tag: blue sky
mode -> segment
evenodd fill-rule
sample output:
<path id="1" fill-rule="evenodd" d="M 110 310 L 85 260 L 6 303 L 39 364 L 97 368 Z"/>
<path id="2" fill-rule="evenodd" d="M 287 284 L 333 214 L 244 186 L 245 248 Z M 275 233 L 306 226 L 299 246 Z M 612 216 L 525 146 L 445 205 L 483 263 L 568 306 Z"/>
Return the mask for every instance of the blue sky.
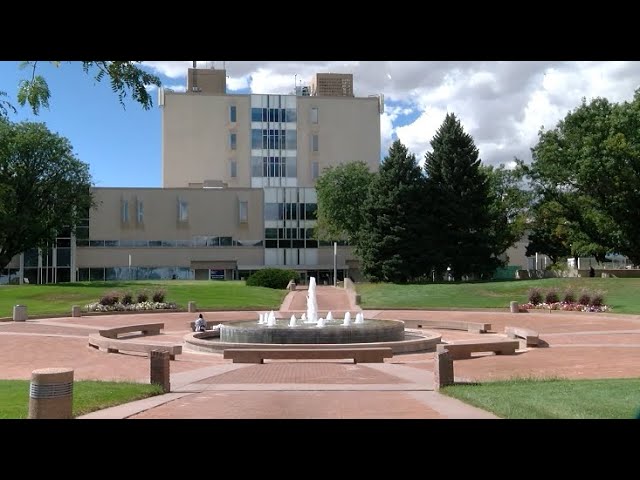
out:
<path id="1" fill-rule="evenodd" d="M 16 100 L 17 87 L 20 79 L 29 77 L 31 71 L 19 69 L 19 62 L 6 62 L 0 62 L 0 91 L 5 91 L 18 111 L 18 115 L 9 115 L 12 121 L 31 121 L 44 122 L 49 129 L 69 139 L 78 158 L 89 165 L 94 182 L 98 186 L 122 186 L 161 187 L 161 111 L 155 106 L 147 111 L 135 102 L 125 99 L 125 108 L 119 103 L 117 95 L 113 93 L 107 80 L 97 83 L 83 72 L 79 62 L 62 64 L 58 69 L 45 62 L 38 63 L 38 72 L 46 78 L 51 92 L 50 109 L 42 109 L 36 117 L 27 106 L 19 107 Z"/>
<path id="2" fill-rule="evenodd" d="M 455 113 L 478 147 L 482 161 L 489 164 L 508 164 L 515 157 L 530 161 L 530 148 L 536 143 L 539 127 L 552 128 L 584 98 L 602 96 L 616 102 L 631 100 L 635 89 L 640 88 L 640 62 L 611 61 L 607 62 L 527 61 L 519 62 L 479 61 L 401 62 L 391 61 L 275 62 L 228 61 L 224 62 L 198 62 L 199 68 L 227 68 L 229 93 L 291 93 L 295 84 L 307 84 L 315 72 L 354 73 L 354 94 L 362 96 L 384 93 L 386 109 L 381 118 L 381 136 L 383 157 L 393 139 L 399 138 L 421 162 L 437 129 L 448 112 Z M 45 122 L 49 129 L 69 139 L 79 159 L 89 164 L 95 185 L 105 187 L 161 187 L 161 111 L 156 104 L 156 91 L 151 92 L 155 104 L 149 111 L 127 98 L 123 109 L 107 80 L 97 83 L 82 71 L 81 62 L 64 62 L 59 69 L 46 62 L 38 63 L 38 72 L 47 78 L 51 93 L 50 108 L 35 116 L 28 107 L 19 107 L 15 101 L 19 79 L 30 76 L 30 70 L 19 70 L 19 62 L 0 61 L 0 91 L 5 91 L 19 112 L 9 117 L 13 121 L 27 120 Z M 191 61 L 147 61 L 145 67 L 160 77 L 163 85 L 177 90 L 185 88 L 187 68 L 191 66 Z"/>

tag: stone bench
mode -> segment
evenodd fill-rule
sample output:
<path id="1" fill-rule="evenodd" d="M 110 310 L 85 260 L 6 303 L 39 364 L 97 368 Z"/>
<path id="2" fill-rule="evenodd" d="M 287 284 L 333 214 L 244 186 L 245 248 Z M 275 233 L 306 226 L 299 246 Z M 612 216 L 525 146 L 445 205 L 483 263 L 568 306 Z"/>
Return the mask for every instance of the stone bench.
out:
<path id="1" fill-rule="evenodd" d="M 491 329 L 491 324 L 483 323 L 461 321 L 449 320 L 416 320 L 409 319 L 405 320 L 402 320 L 407 328 L 425 328 L 423 327 L 431 328 L 448 329 L 468 331 L 470 333 L 485 333 Z"/>
<path id="2" fill-rule="evenodd" d="M 505 326 L 505 333 L 509 338 L 516 339 L 523 339 L 526 346 L 534 346 L 534 347 L 539 345 L 539 336 L 538 332 L 526 328 L 520 327 Z"/>
<path id="3" fill-rule="evenodd" d="M 89 334 L 89 345 L 102 351 L 109 353 L 118 353 L 119 351 L 138 352 L 142 352 L 148 355 L 153 350 L 165 351 L 169 353 L 171 360 L 175 360 L 175 356 L 182 353 L 182 345 L 164 345 L 135 342 L 121 339 L 105 337 L 98 334 Z"/>
<path id="4" fill-rule="evenodd" d="M 143 335 L 160 334 L 160 330 L 164 329 L 164 323 L 151 323 L 147 324 L 143 324 L 131 325 L 99 330 L 99 334 L 103 337 L 109 338 L 118 339 L 120 334 L 126 333 L 141 332 Z"/>
<path id="5" fill-rule="evenodd" d="M 437 344 L 437 351 L 439 353 L 448 350 L 452 360 L 471 358 L 471 353 L 482 352 L 494 352 L 498 355 L 503 354 L 515 354 L 515 351 L 521 346 L 518 340 L 507 340 L 505 341 L 483 342 L 466 342 L 443 344 Z"/>
<path id="6" fill-rule="evenodd" d="M 352 358 L 355 363 L 383 363 L 385 358 L 393 358 L 393 353 L 391 347 L 377 347 L 373 348 L 333 348 L 329 349 L 295 348 L 284 349 L 274 348 L 250 348 L 224 349 L 223 359 L 232 359 L 234 363 L 256 363 L 263 364 L 265 359 L 345 359 Z"/>

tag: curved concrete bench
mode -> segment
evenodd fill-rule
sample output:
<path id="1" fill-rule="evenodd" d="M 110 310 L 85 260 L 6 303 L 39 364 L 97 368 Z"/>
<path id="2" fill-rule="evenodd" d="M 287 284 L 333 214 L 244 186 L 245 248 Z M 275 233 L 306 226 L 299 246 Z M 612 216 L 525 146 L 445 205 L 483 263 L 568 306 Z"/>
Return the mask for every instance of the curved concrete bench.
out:
<path id="1" fill-rule="evenodd" d="M 491 324 L 483 323 L 449 320 L 429 320 L 397 319 L 404 322 L 406 327 L 411 328 L 433 328 L 448 329 L 468 331 L 470 333 L 485 333 L 491 329 Z"/>
<path id="2" fill-rule="evenodd" d="M 507 354 L 515 354 L 516 349 L 518 349 L 520 345 L 519 341 L 515 340 L 503 340 L 505 341 L 481 342 L 460 342 L 437 345 L 437 353 L 448 351 L 452 360 L 471 358 L 471 353 L 478 352 L 494 352 L 498 355 Z"/>
<path id="3" fill-rule="evenodd" d="M 385 358 L 393 358 L 393 353 L 391 347 L 376 347 L 372 348 L 341 348 L 321 349 L 307 348 L 285 349 L 269 349 L 249 348 L 225 349 L 223 356 L 226 359 L 232 359 L 234 363 L 264 363 L 264 359 L 339 359 L 352 358 L 355 363 L 383 363 Z"/>
<path id="4" fill-rule="evenodd" d="M 505 333 L 509 338 L 518 339 L 523 339 L 526 346 L 532 346 L 537 347 L 539 344 L 539 335 L 536 331 L 529 329 L 521 327 L 505 326 Z"/>
<path id="5" fill-rule="evenodd" d="M 175 355 L 182 353 L 182 345 L 161 345 L 157 343 L 153 344 L 148 343 L 134 342 L 135 341 L 104 337 L 98 334 L 89 334 L 89 346 L 93 347 L 108 353 L 118 353 L 119 351 L 138 352 L 143 352 L 149 355 L 152 350 L 165 351 L 169 353 L 171 360 L 175 360 Z"/>
<path id="6" fill-rule="evenodd" d="M 99 330 L 99 334 L 103 337 L 109 338 L 118 339 L 120 334 L 125 333 L 141 332 L 142 335 L 159 334 L 160 330 L 164 329 L 164 323 L 150 323 L 146 324 L 142 324 L 123 326 Z"/>

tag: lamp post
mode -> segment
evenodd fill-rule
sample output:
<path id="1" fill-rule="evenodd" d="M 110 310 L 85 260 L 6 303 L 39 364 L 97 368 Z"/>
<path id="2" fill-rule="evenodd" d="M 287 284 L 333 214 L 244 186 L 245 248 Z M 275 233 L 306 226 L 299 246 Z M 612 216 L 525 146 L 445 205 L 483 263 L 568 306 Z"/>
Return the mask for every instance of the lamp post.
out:
<path id="1" fill-rule="evenodd" d="M 131 281 L 132 273 L 131 269 L 132 261 L 132 257 L 130 253 L 128 256 L 128 263 L 129 277 L 129 281 Z"/>
<path id="2" fill-rule="evenodd" d="M 451 281 L 451 268 L 449 265 L 447 268 L 447 280 L 450 281 Z"/>
<path id="3" fill-rule="evenodd" d="M 334 242 L 334 287 L 337 286 L 337 242 Z"/>

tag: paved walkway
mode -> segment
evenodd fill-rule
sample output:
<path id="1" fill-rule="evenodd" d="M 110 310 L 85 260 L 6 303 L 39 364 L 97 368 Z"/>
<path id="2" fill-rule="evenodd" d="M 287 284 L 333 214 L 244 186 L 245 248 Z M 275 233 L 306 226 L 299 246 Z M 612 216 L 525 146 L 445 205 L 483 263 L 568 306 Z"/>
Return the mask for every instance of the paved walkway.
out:
<path id="1" fill-rule="evenodd" d="M 352 418 L 495 418 L 490 414 L 433 391 L 433 352 L 395 355 L 381 364 L 353 364 L 348 361 L 271 361 L 263 365 L 233 364 L 218 354 L 184 352 L 171 362 L 171 393 L 93 413 L 82 418 Z M 547 348 L 533 348 L 524 353 L 512 356 L 481 355 L 468 360 L 457 360 L 454 364 L 456 379 L 478 381 L 530 376 L 580 378 L 640 377 L 640 316 L 557 312 L 508 313 L 503 312 L 415 311 L 365 311 L 365 318 L 466 320 L 492 324 L 492 335 L 500 335 L 506 324 L 536 329 Z M 131 354 L 107 354 L 88 347 L 87 336 L 103 327 L 162 321 L 165 325 L 162 341 L 181 342 L 195 316 L 187 313 L 154 313 L 47 319 L 0 323 L 0 379 L 29 379 L 34 369 L 58 366 L 74 368 L 74 379 L 149 381 L 149 361 L 146 356 Z M 317 287 L 318 309 L 324 314 L 329 306 L 338 314 L 347 309 L 354 315 L 359 309 L 351 304 L 343 289 Z M 305 311 L 306 291 L 300 290 L 287 296 L 280 310 L 281 314 Z M 258 319 L 258 312 L 204 312 L 205 319 L 212 320 Z M 445 341 L 475 338 L 482 335 L 450 330 L 437 330 Z"/>

